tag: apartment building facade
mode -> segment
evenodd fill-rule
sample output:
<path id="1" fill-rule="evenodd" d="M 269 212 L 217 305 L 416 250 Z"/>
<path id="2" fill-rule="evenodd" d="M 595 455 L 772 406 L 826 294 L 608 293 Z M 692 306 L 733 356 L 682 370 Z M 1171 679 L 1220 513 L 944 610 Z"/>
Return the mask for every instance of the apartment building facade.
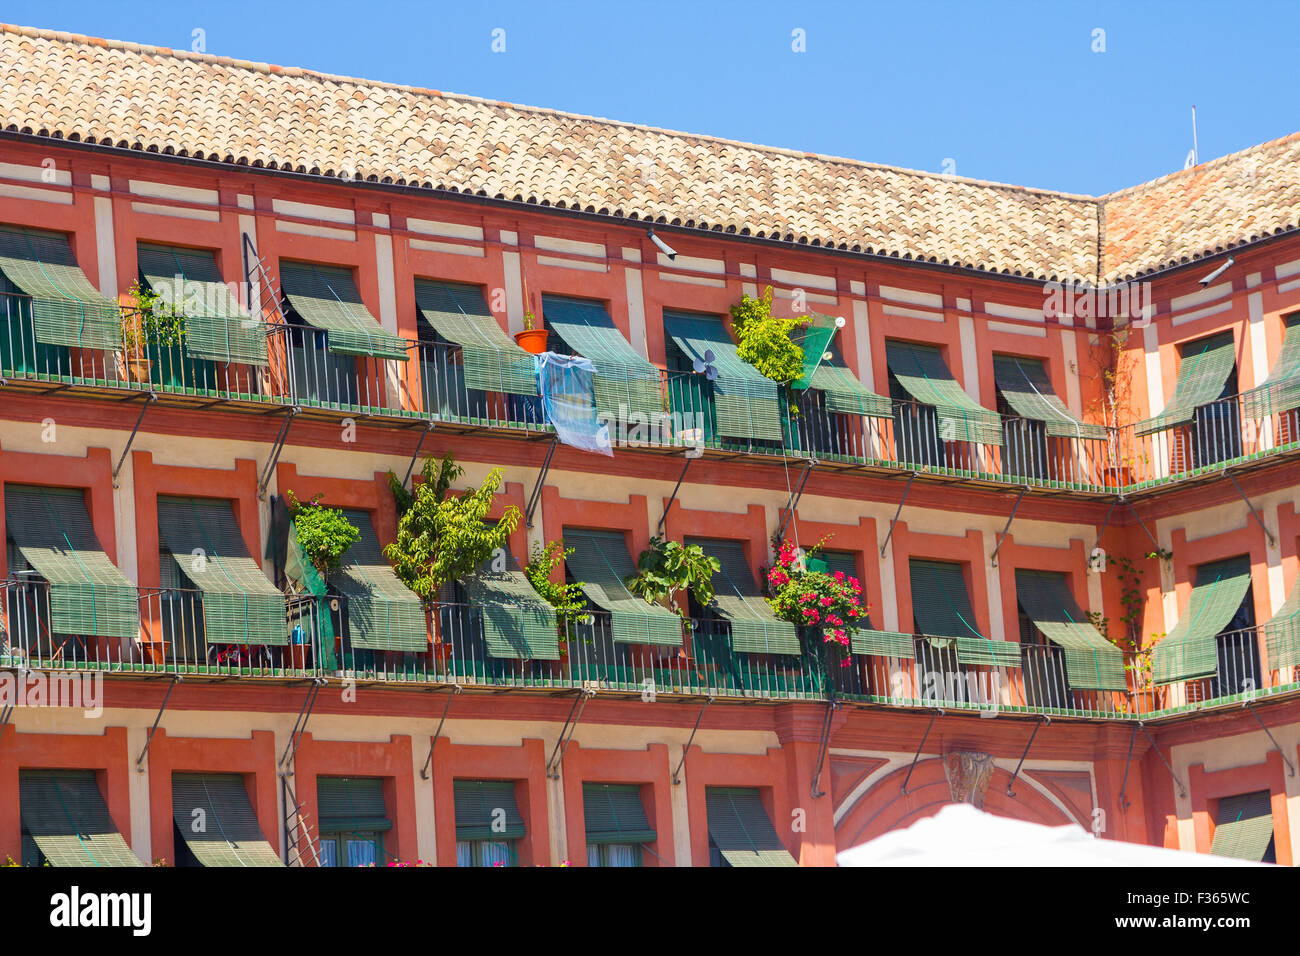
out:
<path id="1" fill-rule="evenodd" d="M 0 32 L 0 295 L 5 313 L 0 414 L 5 632 L 0 658 L 0 853 L 17 862 L 348 865 L 421 860 L 444 865 L 832 865 L 838 852 L 964 799 L 1020 820 L 1079 824 L 1105 838 L 1290 863 L 1300 795 L 1300 550 L 1300 235 L 1300 138 L 1290 137 L 1101 200 L 977 183 L 255 64 L 9 27 Z M 433 604 L 402 593 L 380 553 L 399 521 L 389 483 L 450 450 L 471 487 L 504 470 L 494 516 L 514 505 L 524 516 L 508 548 L 517 563 L 546 541 L 573 547 L 566 574 L 585 585 L 590 611 L 572 627 L 521 624 L 519 578 L 468 580 Z M 870 620 L 843 649 L 773 617 L 761 590 L 779 542 L 825 547 L 813 560 L 860 581 Z M 612 458 L 559 442 L 526 357 L 513 342 L 533 314 L 558 350 L 593 361 L 597 405 L 616 410 Z M 812 315 L 833 337 L 799 388 L 776 388 L 736 360 L 728 309 L 771 288 L 777 315 Z M 286 566 L 283 501 L 290 491 L 355 515 L 367 555 L 347 588 L 304 589 Z M 633 600 L 620 583 L 653 536 L 701 544 L 722 562 L 717 601 L 685 622 Z M 137 290 L 168 291 L 188 300 L 183 336 L 145 324 Z M 376 603 L 404 618 L 366 619 Z"/>

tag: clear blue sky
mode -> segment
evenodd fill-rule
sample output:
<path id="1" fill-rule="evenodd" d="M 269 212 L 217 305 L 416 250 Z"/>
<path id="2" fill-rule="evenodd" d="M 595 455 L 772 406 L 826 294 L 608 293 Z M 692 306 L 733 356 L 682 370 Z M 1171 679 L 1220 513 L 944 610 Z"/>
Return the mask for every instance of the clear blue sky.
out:
<path id="1" fill-rule="evenodd" d="M 222 3 L 5 0 L 3 19 L 31 26 L 189 49 L 195 29 L 203 29 L 208 53 L 445 90 L 694 132 L 963 176 L 1092 194 L 1123 188 L 1180 169 L 1191 146 L 1190 106 L 1197 105 L 1202 161 L 1300 130 L 1300 6 L 1298 2 L 943 2 L 843 3 L 709 2 L 397 2 L 393 0 Z M 505 53 L 491 50 L 495 28 L 505 30 Z M 792 51 L 794 30 L 804 30 L 806 52 Z M 1094 52 L 1094 30 L 1104 30 L 1105 52 Z"/>

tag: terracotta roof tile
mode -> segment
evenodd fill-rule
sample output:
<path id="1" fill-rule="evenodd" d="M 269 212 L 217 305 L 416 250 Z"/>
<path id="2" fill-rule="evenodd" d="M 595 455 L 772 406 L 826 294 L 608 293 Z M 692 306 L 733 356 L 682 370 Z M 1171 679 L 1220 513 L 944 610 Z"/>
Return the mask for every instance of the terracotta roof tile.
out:
<path id="1" fill-rule="evenodd" d="M 1126 277 L 1296 226 L 1300 192 L 1300 138 L 1295 136 L 1100 199 L 957 178 L 712 138 L 423 89 L 20 27 L 0 26 L 0 124 L 8 130 L 332 176 L 347 172 L 371 181 L 427 186 L 484 196 L 799 242 L 1036 278 Z"/>

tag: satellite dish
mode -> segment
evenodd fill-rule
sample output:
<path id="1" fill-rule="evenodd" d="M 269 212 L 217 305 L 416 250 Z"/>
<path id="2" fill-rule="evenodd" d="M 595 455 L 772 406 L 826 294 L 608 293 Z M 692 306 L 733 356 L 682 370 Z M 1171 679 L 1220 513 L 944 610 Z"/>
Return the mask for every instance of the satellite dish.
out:
<path id="1" fill-rule="evenodd" d="M 836 328 L 844 328 L 846 324 L 846 320 L 842 317 L 836 317 L 835 322 Z"/>

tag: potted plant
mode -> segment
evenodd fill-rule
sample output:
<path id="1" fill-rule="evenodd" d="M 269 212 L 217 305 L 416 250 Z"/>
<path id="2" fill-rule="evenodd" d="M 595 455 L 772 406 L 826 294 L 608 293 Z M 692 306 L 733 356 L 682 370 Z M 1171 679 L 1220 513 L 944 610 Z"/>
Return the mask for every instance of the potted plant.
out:
<path id="1" fill-rule="evenodd" d="M 539 323 L 532 311 L 527 311 L 525 315 L 525 328 L 513 334 L 517 343 L 524 351 L 534 355 L 538 355 L 546 352 L 548 333 L 545 328 L 539 327 Z"/>
<path id="2" fill-rule="evenodd" d="M 779 546 L 776 565 L 768 571 L 768 584 L 771 595 L 768 602 L 777 616 L 797 626 L 821 630 L 823 642 L 837 644 L 846 650 L 850 645 L 850 636 L 870 609 L 861 599 L 862 586 L 855 577 L 839 572 L 832 574 L 822 570 L 811 570 L 805 562 L 800 562 L 796 545 L 787 541 Z M 846 667 L 851 665 L 851 654 L 842 653 L 840 663 Z M 819 544 L 808 551 L 815 552 L 821 548 Z"/>
<path id="3" fill-rule="evenodd" d="M 639 557 L 636 572 L 624 581 L 629 591 L 650 603 L 665 604 L 684 619 L 690 618 L 686 601 L 679 602 L 678 595 L 688 591 L 701 606 L 710 604 L 715 593 L 711 578 L 721 569 L 718 560 L 707 555 L 699 545 L 684 545 L 656 535 L 650 539 L 648 546 Z"/>
<path id="4" fill-rule="evenodd" d="M 130 382 L 147 383 L 151 381 L 153 357 L 160 349 L 178 346 L 183 342 L 185 331 L 184 317 L 164 302 L 161 296 L 149 288 L 142 286 L 137 279 L 128 292 L 136 301 L 136 309 L 125 312 L 122 325 L 123 351 L 119 357 L 119 372 Z"/>
<path id="5" fill-rule="evenodd" d="M 391 471 L 388 477 L 398 513 L 397 539 L 383 549 L 397 576 L 413 592 L 435 605 L 442 586 L 474 572 L 498 550 L 505 548 L 521 517 L 518 507 L 507 505 L 501 518 L 493 523 L 486 518 L 504 478 L 501 468 L 493 468 L 480 486 L 456 495 L 450 486 L 465 473 L 449 450 L 441 460 L 426 458 L 421 471 L 422 479 L 410 493 Z M 435 606 L 432 618 L 435 641 L 438 637 L 439 615 Z"/>
<path id="6" fill-rule="evenodd" d="M 574 552 L 575 548 L 565 548 L 562 541 L 551 541 L 544 545 L 534 544 L 529 560 L 524 569 L 524 573 L 534 590 L 555 609 L 561 637 L 560 650 L 562 657 L 568 657 L 568 636 L 573 632 L 573 626 L 586 616 L 587 606 L 580 582 L 566 583 L 556 572 L 565 559 Z M 556 583 L 555 577 L 560 577 L 560 583 Z"/>
<path id="7" fill-rule="evenodd" d="M 360 536 L 360 530 L 349 521 L 341 510 L 327 507 L 321 504 L 319 494 L 305 503 L 300 502 L 291 490 L 286 490 L 286 503 L 293 521 L 296 539 L 307 560 L 319 576 L 322 584 L 326 585 L 342 565 L 342 557 Z M 290 644 L 291 667 L 306 667 L 307 643 L 293 640 Z"/>
<path id="8" fill-rule="evenodd" d="M 760 298 L 753 298 L 744 293 L 740 302 L 730 307 L 733 328 L 738 342 L 737 355 L 764 376 L 782 386 L 790 399 L 791 414 L 797 414 L 797 404 L 793 399 L 792 384 L 804 375 L 804 349 L 791 338 L 791 333 L 798 329 L 807 327 L 812 321 L 807 318 L 780 318 L 772 314 L 773 289 L 769 285 Z"/>

